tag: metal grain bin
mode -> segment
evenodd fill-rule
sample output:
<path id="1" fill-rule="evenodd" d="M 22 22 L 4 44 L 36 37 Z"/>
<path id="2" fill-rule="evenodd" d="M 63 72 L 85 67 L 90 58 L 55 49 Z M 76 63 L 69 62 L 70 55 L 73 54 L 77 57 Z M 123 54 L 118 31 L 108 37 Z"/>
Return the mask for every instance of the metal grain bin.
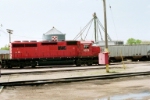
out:
<path id="1" fill-rule="evenodd" d="M 52 29 L 47 32 L 43 34 L 43 40 L 46 41 L 44 40 L 49 41 L 61 41 L 65 40 L 65 34 L 59 31 L 55 28 L 53 27 Z"/>

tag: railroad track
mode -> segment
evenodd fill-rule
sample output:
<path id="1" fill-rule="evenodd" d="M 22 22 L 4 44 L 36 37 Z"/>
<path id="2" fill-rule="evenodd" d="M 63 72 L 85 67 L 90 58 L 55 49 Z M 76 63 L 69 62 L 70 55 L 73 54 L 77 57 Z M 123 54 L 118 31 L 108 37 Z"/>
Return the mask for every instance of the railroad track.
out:
<path id="1" fill-rule="evenodd" d="M 38 73 L 53 72 L 69 71 L 84 70 L 88 70 L 101 69 L 105 69 L 105 66 L 96 65 L 94 66 L 88 67 L 90 66 L 86 67 L 88 66 L 77 67 L 71 66 L 64 67 L 60 66 L 62 67 L 58 66 L 54 66 L 53 68 L 46 69 L 44 69 L 49 67 L 37 67 L 37 69 L 31 69 L 31 68 L 26 70 L 25 68 L 26 71 L 22 71 L 19 69 L 11 69 L 14 70 L 18 70 L 16 72 L 12 71 L 14 72 L 3 72 L 3 70 L 2 68 L 1 75 L 6 75 L 19 74 L 23 74 Z M 125 64 L 135 64 L 139 63 L 139 64 L 144 62 L 125 62 Z M 114 63 L 109 64 L 111 65 L 122 65 L 122 63 L 121 62 L 118 62 Z M 110 67 L 110 69 L 113 68 L 122 68 L 120 67 Z M 150 63 L 150 62 L 146 62 L 149 63 Z M 37 70 L 38 68 L 38 72 Z"/>
<path id="2" fill-rule="evenodd" d="M 62 68 L 56 69 L 58 68 L 54 69 L 40 70 L 36 71 L 38 70 L 30 71 L 32 70 L 28 71 L 24 71 L 10 72 L 2 72 L 1 75 L 6 75 L 19 74 L 25 74 L 38 73 L 42 73 L 51 72 L 55 72 L 68 71 L 73 71 L 86 70 L 92 70 L 99 69 L 103 69 L 106 67 L 82 67 L 80 68 Z"/>
<path id="3" fill-rule="evenodd" d="M 7 75 L 20 74 L 25 74 L 38 73 L 54 72 L 70 71 L 74 71 L 87 70 L 103 69 L 105 69 L 105 66 L 93 66 L 95 67 L 91 66 L 93 67 L 76 67 L 72 68 L 74 67 L 68 68 L 58 68 L 48 69 L 40 70 L 36 70 L 30 71 L 32 70 L 22 71 L 18 71 L 18 70 L 15 72 L 3 72 L 3 70 L 1 71 L 1 75 Z M 120 67 L 112 67 L 109 69 L 114 68 L 122 68 Z"/>
<path id="4" fill-rule="evenodd" d="M 82 81 L 95 80 L 100 79 L 98 80 L 111 79 L 117 78 L 130 77 L 137 76 L 146 75 L 150 75 L 150 71 L 146 71 L 148 72 L 140 72 L 126 73 L 114 74 L 104 75 L 92 76 L 76 77 L 63 78 L 55 79 L 48 79 L 32 80 L 17 81 L 9 82 L 2 82 L 1 81 L 0 86 L 17 86 L 32 85 L 46 84 L 57 83 L 62 83 L 73 82 Z"/>

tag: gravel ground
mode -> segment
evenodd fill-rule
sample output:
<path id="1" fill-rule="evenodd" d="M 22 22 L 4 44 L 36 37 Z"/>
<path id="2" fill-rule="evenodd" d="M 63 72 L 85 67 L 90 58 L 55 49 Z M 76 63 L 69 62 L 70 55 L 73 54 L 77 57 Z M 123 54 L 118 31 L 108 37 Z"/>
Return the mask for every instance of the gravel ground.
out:
<path id="1" fill-rule="evenodd" d="M 82 82 L 64 83 L 40 85 L 38 86 L 24 86 L 8 87 L 4 87 L 3 91 L 0 94 L 0 100 L 149 100 L 150 98 L 150 79 L 149 81 L 150 76 L 142 77 L 143 76 L 139 77 L 125 78 L 120 79 L 104 80 L 99 80 Z M 129 97 L 125 99 L 123 98 L 124 96 L 122 95 L 128 95 Z M 130 96 L 127 94 L 136 94 L 136 96 Z M 142 96 L 143 93 L 147 93 L 147 95 L 146 96 Z M 114 97 L 115 95 L 120 96 L 115 98 Z"/>
<path id="2" fill-rule="evenodd" d="M 65 83 L 53 84 L 49 84 L 34 86 L 28 86 L 4 87 L 4 88 L 0 94 L 0 100 L 150 100 L 150 76 L 142 76 L 138 77 L 126 78 L 107 80 L 100 80 L 81 82 Z M 48 73 L 38 74 L 18 75 L 6 76 L 0 78 L 0 81 L 11 81 L 17 80 L 32 79 L 51 78 L 51 79 L 58 78 L 66 77 L 79 76 L 94 75 L 109 74 L 114 73 L 131 72 L 150 71 L 150 64 L 148 63 L 139 63 L 137 64 L 125 64 L 126 68 L 125 70 L 123 65 L 111 65 L 110 73 L 106 73 L 105 69 L 91 70 L 81 71 L 61 72 Z"/>
<path id="3" fill-rule="evenodd" d="M 102 75 L 117 73 L 135 72 L 146 71 L 150 71 L 149 63 L 141 63 L 139 64 L 126 64 L 125 67 L 122 65 L 111 65 L 110 68 L 110 73 L 106 73 L 106 70 L 104 69 L 97 69 L 87 70 L 71 71 L 54 72 L 39 73 L 27 74 L 21 74 L 21 75 L 19 74 L 2 76 L 0 80 L 0 82 L 17 81 L 28 80 L 47 79 L 54 79 L 61 78 L 74 77 L 87 76 Z M 127 69 L 124 69 L 125 68 Z"/>

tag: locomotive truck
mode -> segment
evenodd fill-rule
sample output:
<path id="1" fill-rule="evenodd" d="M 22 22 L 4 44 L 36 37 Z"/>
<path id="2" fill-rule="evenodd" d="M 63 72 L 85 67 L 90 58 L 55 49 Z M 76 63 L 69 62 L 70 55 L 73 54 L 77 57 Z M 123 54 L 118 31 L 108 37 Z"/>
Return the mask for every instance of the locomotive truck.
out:
<path id="1" fill-rule="evenodd" d="M 98 64 L 98 55 L 100 52 L 100 47 L 98 46 L 93 46 L 93 41 L 39 41 L 41 42 L 33 41 L 15 41 L 10 44 L 10 59 L 3 59 L 1 60 L 1 64 L 2 68 L 8 68 L 17 67 L 24 68 L 25 66 L 29 66 L 33 67 L 33 68 L 37 66 L 54 65 L 71 65 L 75 64 L 76 66 L 80 66 L 83 64 L 89 65 L 89 66 L 93 64 Z"/>

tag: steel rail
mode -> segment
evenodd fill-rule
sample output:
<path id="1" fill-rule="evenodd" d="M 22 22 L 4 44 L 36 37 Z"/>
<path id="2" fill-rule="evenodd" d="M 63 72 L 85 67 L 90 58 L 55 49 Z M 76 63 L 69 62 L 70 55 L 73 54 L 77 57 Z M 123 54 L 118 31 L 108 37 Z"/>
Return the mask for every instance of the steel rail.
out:
<path id="1" fill-rule="evenodd" d="M 114 74 L 104 75 L 90 76 L 74 77 L 64 78 L 52 79 L 48 79 L 32 80 L 28 80 L 18 81 L 6 82 L 2 82 L 1 81 L 0 86 L 17 86 L 32 85 L 46 84 L 57 83 L 62 83 L 73 82 L 82 81 L 95 80 L 100 79 L 98 80 L 111 79 L 117 78 L 130 77 L 137 76 L 146 75 L 150 75 L 150 71 L 146 71 L 148 72 L 141 72 L 125 73 Z"/>

